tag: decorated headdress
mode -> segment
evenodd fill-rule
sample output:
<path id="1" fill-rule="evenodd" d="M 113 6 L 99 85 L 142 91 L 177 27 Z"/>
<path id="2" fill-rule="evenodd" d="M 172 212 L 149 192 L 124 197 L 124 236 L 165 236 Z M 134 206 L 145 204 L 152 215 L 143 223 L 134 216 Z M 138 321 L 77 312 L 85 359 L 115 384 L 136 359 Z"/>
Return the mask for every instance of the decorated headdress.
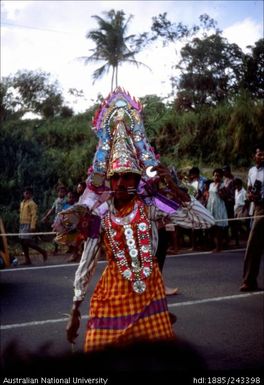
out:
<path id="1" fill-rule="evenodd" d="M 119 87 L 107 97 L 96 112 L 93 121 L 93 125 L 99 140 L 98 146 L 93 161 L 93 167 L 90 179 L 90 182 L 94 188 L 99 188 L 104 184 L 105 178 L 117 173 L 126 172 L 131 172 L 141 174 L 145 174 L 147 168 L 157 165 L 158 162 L 152 149 L 147 140 L 143 123 L 142 114 L 142 106 L 139 101 L 131 97 L 129 93 L 125 92 L 122 88 Z"/>

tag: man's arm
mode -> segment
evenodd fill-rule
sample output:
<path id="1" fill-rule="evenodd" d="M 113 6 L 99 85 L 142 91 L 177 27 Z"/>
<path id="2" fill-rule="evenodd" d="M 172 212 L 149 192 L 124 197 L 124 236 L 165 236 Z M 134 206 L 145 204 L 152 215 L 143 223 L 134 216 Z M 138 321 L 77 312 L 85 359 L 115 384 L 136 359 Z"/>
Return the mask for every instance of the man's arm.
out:
<path id="1" fill-rule="evenodd" d="M 160 164 L 157 166 L 153 167 L 153 170 L 156 170 L 160 179 L 164 181 L 170 190 L 175 200 L 183 204 L 190 201 L 191 200 L 189 194 L 188 194 L 177 186 L 173 179 L 171 174 L 169 170 L 166 166 Z"/>
<path id="2" fill-rule="evenodd" d="M 50 208 L 52 209 L 49 209 L 42 219 L 41 221 L 44 222 L 48 219 L 49 216 L 55 212 L 55 207 L 54 205 Z"/>
<path id="3" fill-rule="evenodd" d="M 37 220 L 37 205 L 36 203 L 32 201 L 30 204 L 30 211 L 31 217 L 30 228 L 33 232 L 36 228 Z"/>

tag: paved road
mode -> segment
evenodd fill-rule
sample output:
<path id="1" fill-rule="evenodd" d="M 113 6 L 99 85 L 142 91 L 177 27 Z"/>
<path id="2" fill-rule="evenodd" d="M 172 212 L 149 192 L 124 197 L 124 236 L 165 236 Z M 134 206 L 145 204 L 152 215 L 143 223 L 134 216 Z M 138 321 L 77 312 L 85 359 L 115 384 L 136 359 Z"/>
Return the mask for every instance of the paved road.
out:
<path id="1" fill-rule="evenodd" d="M 260 291 L 253 293 L 239 293 L 241 278 L 244 250 L 216 254 L 208 253 L 178 255 L 167 257 L 164 273 L 166 283 L 171 286 L 177 286 L 181 289 L 179 295 L 168 298 L 170 310 L 176 314 L 178 318 L 175 328 L 177 335 L 192 343 L 205 360 L 209 370 L 259 369 L 263 361 L 263 319 L 264 309 L 263 304 L 264 292 Z M 67 317 L 65 313 L 70 310 L 72 297 L 72 282 L 77 265 L 66 265 L 20 268 L 1 271 L 1 352 L 3 352 L 11 341 L 16 341 L 21 348 L 35 351 L 45 344 L 45 349 L 49 348 L 51 353 L 60 353 L 70 351 L 72 347 L 66 342 L 64 331 Z M 100 262 L 88 292 L 87 298 L 82 305 L 82 314 L 88 311 L 88 299 L 105 265 L 104 261 Z M 76 346 L 76 350 L 81 350 L 87 316 L 84 316 L 79 337 Z M 262 287 L 264 285 L 263 262 L 259 282 Z"/>

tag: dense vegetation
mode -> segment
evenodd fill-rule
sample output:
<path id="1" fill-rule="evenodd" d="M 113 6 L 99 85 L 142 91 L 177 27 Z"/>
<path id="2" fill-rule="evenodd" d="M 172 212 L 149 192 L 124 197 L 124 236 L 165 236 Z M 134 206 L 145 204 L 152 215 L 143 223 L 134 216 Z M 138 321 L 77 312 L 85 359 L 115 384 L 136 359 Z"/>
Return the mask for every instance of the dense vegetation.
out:
<path id="1" fill-rule="evenodd" d="M 175 76 L 171 80 L 173 101 L 168 103 L 163 100 L 157 95 L 147 95 L 141 99 L 144 109 L 144 120 L 148 138 L 162 156 L 162 162 L 179 168 L 197 165 L 203 170 L 229 163 L 233 169 L 248 168 L 251 163 L 251 157 L 254 145 L 258 141 L 264 141 L 263 119 L 264 115 L 264 39 L 257 41 L 248 54 L 243 53 L 239 47 L 223 38 L 217 29 L 212 35 L 204 34 L 199 38 L 195 36 L 195 31 L 185 30 L 185 38 L 189 32 L 190 39 L 181 51 L 181 61 L 175 64 Z M 8 231 L 16 232 L 18 227 L 18 210 L 24 186 L 32 185 L 34 189 L 34 196 L 41 214 L 49 208 L 56 195 L 55 189 L 59 182 L 74 188 L 79 181 L 86 179 L 86 170 L 91 165 L 97 141 L 95 134 L 91 130 L 93 113 L 99 104 L 93 106 L 83 114 L 75 115 L 65 104 L 57 84 L 50 81 L 49 74 L 24 71 L 3 79 L 1 83 L 1 119 L 0 156 L 1 160 L 0 179 L 0 202 L 1 216 Z M 161 15 L 153 21 L 152 35 L 143 35 L 134 42 L 143 46 L 159 37 L 165 42 L 173 44 L 182 30 L 182 25 L 175 26 L 167 21 L 166 15 Z M 37 113 L 42 119 L 20 119 L 28 111 Z M 207 24 L 211 19 L 206 19 Z"/>
<path id="2" fill-rule="evenodd" d="M 92 161 L 97 141 L 95 134 L 91 131 L 92 111 L 68 118 L 55 118 L 51 120 L 9 120 L 4 123 L 1 132 L 0 146 L 1 152 L 1 173 L 0 186 L 1 214 L 9 231 L 16 231 L 18 223 L 17 219 L 19 204 L 24 186 L 33 185 L 35 193 L 35 198 L 39 205 L 42 213 L 49 207 L 55 196 L 55 187 L 61 182 L 70 187 L 75 186 L 77 182 L 86 178 L 86 172 Z M 213 107 L 207 107 L 197 112 L 177 112 L 173 106 L 166 106 L 158 96 L 148 96 L 142 99 L 145 106 L 144 113 L 145 124 L 148 136 L 162 155 L 162 161 L 177 168 L 190 166 L 194 164 L 202 167 L 211 167 L 228 163 L 235 168 L 248 167 L 251 162 L 252 149 L 256 139 L 264 140 L 263 127 L 264 106 L 262 102 L 254 102 L 246 93 L 236 98 L 233 104 L 223 103 Z"/>

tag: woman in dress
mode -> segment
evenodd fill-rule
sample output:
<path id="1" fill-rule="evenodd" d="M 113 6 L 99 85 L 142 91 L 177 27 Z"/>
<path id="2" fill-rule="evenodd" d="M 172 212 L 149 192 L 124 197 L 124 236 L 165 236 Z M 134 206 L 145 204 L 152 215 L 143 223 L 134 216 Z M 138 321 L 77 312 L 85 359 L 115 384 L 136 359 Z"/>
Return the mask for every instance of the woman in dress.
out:
<path id="1" fill-rule="evenodd" d="M 209 195 L 206 208 L 209 210 L 216 221 L 216 224 L 213 229 L 213 236 L 215 244 L 214 252 L 220 252 L 222 248 L 222 240 L 224 237 L 227 230 L 228 223 L 228 219 L 226 207 L 224 199 L 226 192 L 223 182 L 223 172 L 221 168 L 216 168 L 213 172 L 213 181 L 210 185 L 209 190 Z"/>

